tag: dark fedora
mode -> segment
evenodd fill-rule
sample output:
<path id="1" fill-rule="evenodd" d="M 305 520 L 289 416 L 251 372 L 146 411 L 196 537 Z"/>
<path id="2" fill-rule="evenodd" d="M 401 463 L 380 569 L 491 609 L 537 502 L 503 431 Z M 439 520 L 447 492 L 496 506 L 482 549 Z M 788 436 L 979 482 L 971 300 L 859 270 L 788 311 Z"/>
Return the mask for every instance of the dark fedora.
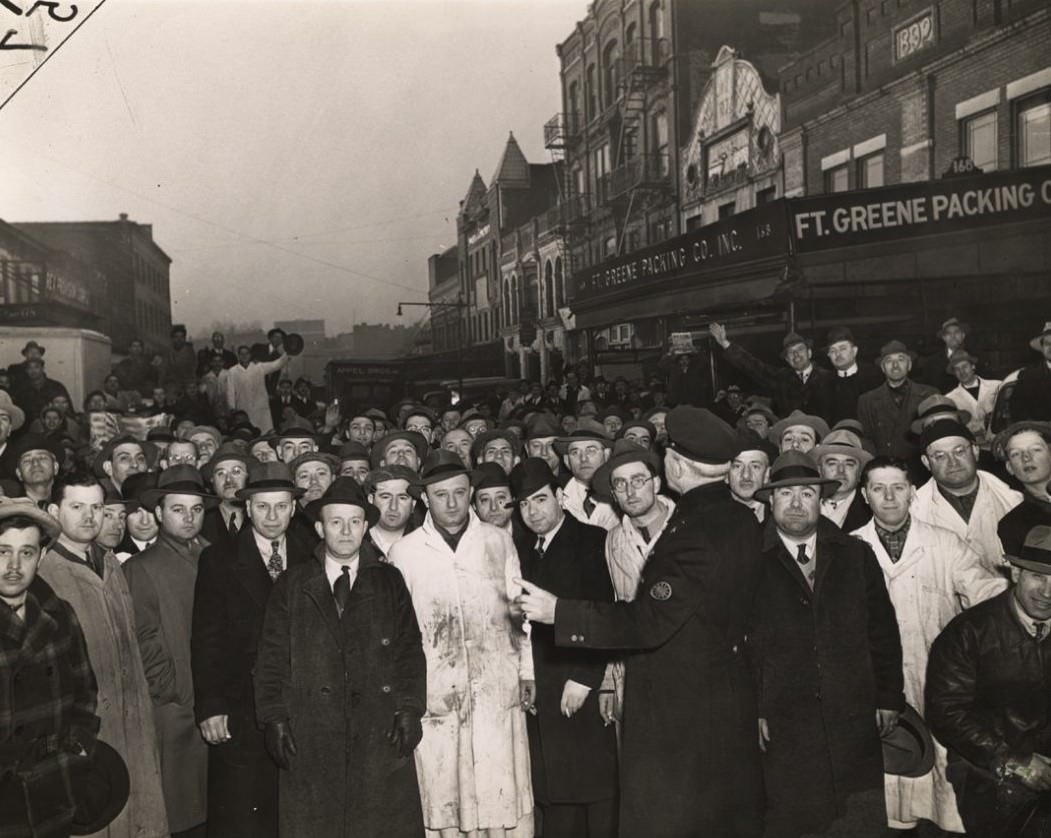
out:
<path id="1" fill-rule="evenodd" d="M 355 441 L 347 441 L 341 445 L 338 451 L 338 457 L 341 463 L 349 461 L 360 460 L 369 461 L 370 457 L 369 450 L 363 445 Z"/>
<path id="2" fill-rule="evenodd" d="M 236 492 L 236 497 L 241 500 L 246 500 L 256 494 L 266 492 L 289 491 L 295 499 L 305 494 L 305 490 L 295 486 L 289 466 L 281 461 L 274 462 L 254 462 L 250 467 L 248 480 L 244 488 Z"/>
<path id="3" fill-rule="evenodd" d="M 478 465 L 470 474 L 471 484 L 475 491 L 492 488 L 510 487 L 510 476 L 499 464 L 492 462 L 486 462 Z"/>
<path id="4" fill-rule="evenodd" d="M 834 327 L 827 332 L 826 339 L 826 349 L 837 343 L 846 341 L 857 347 L 857 342 L 850 328 L 846 327 Z"/>
<path id="5" fill-rule="evenodd" d="M 510 474 L 510 484 L 513 501 L 508 508 L 546 487 L 550 486 L 553 490 L 558 488 L 558 482 L 550 467 L 544 459 L 533 457 L 528 457 L 514 467 Z"/>
<path id="6" fill-rule="evenodd" d="M 1037 525 L 1030 529 L 1018 556 L 1006 556 L 1007 560 L 1012 564 L 1021 568 L 1045 575 L 1051 575 L 1051 526 L 1043 525 Z"/>
<path id="7" fill-rule="evenodd" d="M 143 506 L 143 496 L 146 492 L 156 488 L 159 476 L 157 472 L 142 472 L 129 475 L 124 481 L 121 487 L 121 494 L 130 503 L 129 510 Z"/>
<path id="8" fill-rule="evenodd" d="M 469 476 L 469 472 L 457 454 L 440 448 L 431 452 L 423 463 L 420 474 L 415 480 L 416 485 L 422 487 L 443 481 L 461 475 Z"/>
<path id="9" fill-rule="evenodd" d="M 833 479 L 826 479 L 822 477 L 816 462 L 809 454 L 792 449 L 780 454 L 771 467 L 769 482 L 756 490 L 754 496 L 758 500 L 765 502 L 773 491 L 778 488 L 793 486 L 811 485 L 820 487 L 821 497 L 829 497 L 841 486 L 840 481 Z"/>
<path id="10" fill-rule="evenodd" d="M 937 419 L 947 418 L 956 420 L 963 424 L 967 424 L 971 418 L 970 413 L 959 409 L 956 403 L 941 393 L 936 393 L 925 398 L 918 404 L 916 418 L 910 425 L 910 430 L 915 436 L 922 433 L 924 426 Z"/>
<path id="11" fill-rule="evenodd" d="M 160 449 L 152 443 L 142 440 L 129 434 L 123 434 L 112 438 L 105 443 L 94 458 L 93 469 L 95 475 L 100 478 L 107 477 L 103 464 L 111 459 L 116 448 L 125 444 L 137 444 L 143 452 L 149 468 L 153 468 L 160 456 Z"/>
<path id="12" fill-rule="evenodd" d="M 925 776 L 933 768 L 935 756 L 931 735 L 924 720 L 911 705 L 907 705 L 893 731 L 881 737 L 884 768 L 886 774 L 915 778 Z"/>
<path id="13" fill-rule="evenodd" d="M 49 452 L 58 464 L 65 460 L 66 453 L 61 443 L 57 440 L 38 433 L 29 432 L 24 434 L 19 438 L 14 446 L 14 461 L 17 465 L 22 456 L 30 451 L 39 450 Z"/>
<path id="14" fill-rule="evenodd" d="M 628 431 L 633 428 L 641 429 L 647 433 L 651 441 L 656 440 L 657 432 L 655 426 L 647 420 L 643 419 L 630 419 L 624 423 L 622 427 L 617 433 L 615 440 L 623 439 Z"/>
<path id="15" fill-rule="evenodd" d="M 737 434 L 727 423 L 707 409 L 681 405 L 671 409 L 666 418 L 666 429 L 668 436 L 668 448 L 689 459 L 708 464 L 720 464 L 730 462 L 737 450 Z"/>
<path id="16" fill-rule="evenodd" d="M 881 365 L 883 360 L 888 356 L 894 354 L 906 354 L 914 364 L 918 357 L 916 353 L 911 350 L 901 340 L 892 340 L 882 346 L 876 361 L 877 365 Z"/>
<path id="17" fill-rule="evenodd" d="M 21 351 L 22 356 L 26 356 L 29 350 L 33 349 L 37 350 L 40 354 L 42 356 L 46 354 L 46 348 L 42 346 L 35 340 L 29 340 L 24 346 Z"/>
<path id="18" fill-rule="evenodd" d="M 143 492 L 141 496 L 141 504 L 148 508 L 152 508 L 158 504 L 164 496 L 171 494 L 181 494 L 195 496 L 201 498 L 205 506 L 214 506 L 218 504 L 220 499 L 209 491 L 200 472 L 194 466 L 179 464 L 170 467 L 159 473 L 156 487 Z"/>
<path id="19" fill-rule="evenodd" d="M 297 333 L 290 333 L 285 336 L 283 344 L 286 354 L 290 356 L 297 356 L 303 352 L 305 345 L 303 337 Z"/>
<path id="20" fill-rule="evenodd" d="M 373 526 L 379 518 L 379 510 L 373 504 L 369 503 L 364 492 L 359 484 L 351 477 L 340 477 L 333 481 L 324 494 L 307 505 L 304 510 L 307 516 L 315 521 L 320 520 L 320 513 L 323 508 L 330 505 L 351 505 L 360 507 L 364 512 L 369 526 Z"/>
<path id="21" fill-rule="evenodd" d="M 126 764 L 118 752 L 107 743 L 98 739 L 89 762 L 74 770 L 72 780 L 73 796 L 75 807 L 71 829 L 72 835 L 89 835 L 104 829 L 122 812 L 127 803 L 130 791 L 130 779 Z"/>
<path id="22" fill-rule="evenodd" d="M 570 435 L 557 437 L 554 441 L 553 446 L 557 453 L 561 455 L 567 454 L 569 446 L 575 442 L 586 441 L 597 441 L 607 448 L 612 448 L 612 442 L 609 438 L 603 425 L 592 419 L 583 418 L 578 421 L 576 429 Z"/>
<path id="23" fill-rule="evenodd" d="M 973 433 L 963 424 L 951 418 L 947 418 L 933 422 L 925 427 L 919 437 L 920 452 L 925 452 L 929 445 L 936 441 L 946 438 L 960 437 L 973 444 L 975 440 Z"/>
<path id="24" fill-rule="evenodd" d="M 557 437 L 561 435 L 561 430 L 550 415 L 545 413 L 539 413 L 533 415 L 531 419 L 526 423 L 526 431 L 524 437 L 526 441 L 538 439 Z"/>
<path id="25" fill-rule="evenodd" d="M 384 436 L 373 444 L 370 456 L 370 463 L 373 468 L 380 468 L 380 461 L 385 460 L 387 448 L 394 442 L 400 440 L 408 441 L 415 448 L 418 458 L 422 464 L 431 449 L 427 441 L 422 434 L 414 431 L 398 430 Z"/>

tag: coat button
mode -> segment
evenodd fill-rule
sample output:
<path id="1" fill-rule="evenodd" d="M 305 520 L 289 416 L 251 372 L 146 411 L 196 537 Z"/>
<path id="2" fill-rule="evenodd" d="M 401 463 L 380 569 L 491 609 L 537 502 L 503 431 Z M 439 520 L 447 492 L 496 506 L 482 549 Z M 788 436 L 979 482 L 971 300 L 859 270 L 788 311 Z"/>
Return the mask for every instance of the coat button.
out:
<path id="1" fill-rule="evenodd" d="M 386 694 L 389 694 L 391 691 L 391 687 L 388 685 L 384 685 L 381 687 L 381 691 Z"/>
<path id="2" fill-rule="evenodd" d="M 389 646 L 391 642 L 389 638 L 383 637 L 380 642 L 382 646 Z"/>

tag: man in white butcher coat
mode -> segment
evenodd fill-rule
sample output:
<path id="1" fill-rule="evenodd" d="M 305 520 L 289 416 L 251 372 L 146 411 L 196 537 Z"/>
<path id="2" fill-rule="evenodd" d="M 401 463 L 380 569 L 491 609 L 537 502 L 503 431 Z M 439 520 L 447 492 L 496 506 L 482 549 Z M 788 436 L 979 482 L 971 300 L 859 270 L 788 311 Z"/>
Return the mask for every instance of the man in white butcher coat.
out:
<path id="1" fill-rule="evenodd" d="M 947 397 L 953 401 L 962 411 L 966 411 L 971 417 L 967 425 L 974 435 L 979 446 L 983 449 L 988 450 L 993 439 L 989 429 L 989 420 L 993 412 L 997 395 L 1002 384 L 1000 380 L 986 379 L 979 377 L 976 372 L 977 358 L 964 349 L 957 349 L 949 358 L 946 371 L 955 377 L 959 384 L 956 388 L 947 393 Z"/>
<path id="2" fill-rule="evenodd" d="M 533 834 L 533 804 L 525 711 L 533 705 L 535 689 L 530 641 L 511 605 L 522 589 L 511 581 L 520 576 L 518 555 L 508 532 L 481 521 L 470 507 L 470 482 L 467 470 L 456 453 L 442 450 L 432 452 L 418 480 L 428 512 L 422 525 L 392 545 L 387 559 L 401 571 L 410 592 L 422 634 L 427 663 L 427 711 L 422 720 L 424 736 L 415 753 L 427 838 L 531 838 Z"/>
<path id="3" fill-rule="evenodd" d="M 968 428 L 951 418 L 934 422 L 923 429 L 920 439 L 921 460 L 933 477 L 917 491 L 911 507 L 913 519 L 951 530 L 976 550 L 984 567 L 993 572 L 1005 573 L 1003 551 L 997 531 L 999 520 L 1023 501 L 1023 496 L 997 477 L 977 468 L 978 449 L 974 436 Z"/>
<path id="4" fill-rule="evenodd" d="M 280 355 L 271 361 L 253 361 L 250 347 L 242 345 L 237 349 L 238 363 L 227 372 L 227 400 L 231 411 L 243 410 L 247 413 L 252 424 L 265 434 L 273 430 L 273 421 L 269 403 L 269 395 L 266 388 L 266 376 L 279 371 L 287 365 L 290 359 L 282 346 Z"/>
<path id="5" fill-rule="evenodd" d="M 1007 585 L 1007 576 L 984 569 L 977 553 L 952 532 L 910 517 L 910 503 L 915 495 L 906 462 L 882 456 L 872 460 L 864 470 L 860 482 L 862 495 L 872 510 L 873 518 L 851 534 L 870 544 L 881 566 L 898 620 L 903 652 L 903 669 L 906 700 L 923 716 L 925 677 L 929 649 L 935 638 L 956 614 L 1003 591 Z M 946 750 L 935 741 L 935 763 L 931 772 L 919 778 L 885 775 L 888 822 L 892 829 L 905 830 L 916 827 L 920 819 L 929 820 L 945 831 L 964 833 L 953 788 L 945 776 Z"/>

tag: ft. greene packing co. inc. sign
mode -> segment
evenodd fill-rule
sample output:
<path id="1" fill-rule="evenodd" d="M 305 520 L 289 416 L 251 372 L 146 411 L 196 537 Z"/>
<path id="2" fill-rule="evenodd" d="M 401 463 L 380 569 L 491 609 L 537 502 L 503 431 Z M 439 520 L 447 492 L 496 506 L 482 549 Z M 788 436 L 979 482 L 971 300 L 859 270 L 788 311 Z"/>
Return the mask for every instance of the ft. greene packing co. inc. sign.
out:
<path id="1" fill-rule="evenodd" d="M 636 251 L 622 258 L 608 261 L 577 274 L 577 299 L 605 296 L 644 283 L 648 284 L 677 277 L 694 276 L 773 256 L 783 256 L 787 250 L 787 229 L 784 202 L 779 200 L 769 205 L 747 211 L 653 246 Z"/>
<path id="2" fill-rule="evenodd" d="M 957 179 L 901 185 L 871 190 L 795 199 L 790 202 L 791 225 L 797 252 L 803 253 L 932 234 L 954 232 L 1019 221 L 1051 219 L 1051 165 Z"/>

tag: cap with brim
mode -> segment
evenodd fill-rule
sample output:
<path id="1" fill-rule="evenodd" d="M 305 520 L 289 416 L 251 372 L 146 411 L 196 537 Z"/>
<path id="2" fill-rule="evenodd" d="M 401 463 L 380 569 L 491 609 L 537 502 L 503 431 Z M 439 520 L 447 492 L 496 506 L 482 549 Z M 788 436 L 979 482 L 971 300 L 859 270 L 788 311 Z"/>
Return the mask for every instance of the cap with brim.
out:
<path id="1" fill-rule="evenodd" d="M 971 416 L 969 412 L 959 409 L 956 403 L 943 394 L 937 393 L 923 399 L 917 407 L 917 417 L 910 425 L 911 432 L 915 435 L 921 435 L 924 425 L 932 421 L 934 417 L 950 418 L 955 419 L 965 425 L 970 422 Z"/>
<path id="2" fill-rule="evenodd" d="M 1051 444 L 1051 422 L 1031 421 L 1014 422 L 995 436 L 992 443 L 991 450 L 995 457 L 1001 461 L 1007 461 L 1007 445 L 1013 436 L 1026 432 L 1034 432 L 1042 436 L 1046 443 Z"/>
<path id="3" fill-rule="evenodd" d="M 330 471 L 334 476 L 339 474 L 340 468 L 340 460 L 332 454 L 320 451 L 305 452 L 295 457 L 288 465 L 293 477 L 299 467 L 307 463 L 314 462 L 322 463 L 329 467 Z"/>
<path id="4" fill-rule="evenodd" d="M 947 418 L 931 423 L 925 427 L 919 437 L 919 448 L 924 453 L 931 444 L 942 439 L 960 437 L 971 443 L 976 442 L 973 434 L 966 426 L 951 418 Z"/>
<path id="5" fill-rule="evenodd" d="M 811 456 L 820 464 L 822 458 L 827 455 L 845 455 L 857 458 L 860 469 L 873 459 L 873 455 L 863 448 L 860 438 L 854 433 L 848 430 L 837 430 L 830 432 L 824 440 L 810 452 Z"/>
<path id="6" fill-rule="evenodd" d="M 954 374 L 956 364 L 966 361 L 975 366 L 978 362 L 978 358 L 964 349 L 958 349 L 952 353 L 948 359 L 946 367 L 946 373 L 950 375 Z"/>
<path id="7" fill-rule="evenodd" d="M 37 506 L 35 502 L 27 498 L 0 497 L 0 520 L 2 520 L 21 515 L 31 520 L 39 526 L 46 539 L 50 542 L 57 538 L 61 533 L 61 525 L 57 520 Z"/>
<path id="8" fill-rule="evenodd" d="M 510 476 L 499 464 L 492 462 L 480 463 L 471 473 L 471 484 L 475 491 L 493 488 L 510 487 Z"/>
<path id="9" fill-rule="evenodd" d="M 424 462 L 419 475 L 414 481 L 417 486 L 424 487 L 462 475 L 469 476 L 469 472 L 458 455 L 451 451 L 440 449 L 431 452 Z"/>
<path id="10" fill-rule="evenodd" d="M 591 481 L 590 488 L 601 499 L 611 503 L 614 497 L 611 481 L 613 472 L 616 468 L 633 463 L 642 463 L 648 466 L 651 472 L 656 475 L 660 474 L 660 460 L 652 449 L 645 448 L 627 439 L 617 439 L 615 443 L 609 459 L 595 471 Z"/>
<path id="11" fill-rule="evenodd" d="M 668 448 L 688 459 L 707 464 L 718 464 L 729 463 L 737 449 L 737 434 L 727 423 L 707 409 L 680 405 L 671 410 L 666 419 L 666 426 L 668 437 Z"/>
<path id="12" fill-rule="evenodd" d="M 830 497 L 841 485 L 839 480 L 822 478 L 817 463 L 809 454 L 793 449 L 780 454 L 771 467 L 769 482 L 755 490 L 754 497 L 759 500 L 765 502 L 774 490 L 784 487 L 809 485 L 820 487 L 821 497 Z"/>
<path id="13" fill-rule="evenodd" d="M 201 475 L 210 484 L 216 467 L 223 462 L 239 462 L 248 470 L 256 462 L 254 458 L 228 443 L 225 443 L 219 446 L 208 462 L 201 467 Z"/>
<path id="14" fill-rule="evenodd" d="M 340 446 L 337 455 L 341 463 L 356 460 L 363 460 L 367 462 L 370 457 L 369 450 L 363 445 L 355 441 L 348 441 Z"/>
<path id="15" fill-rule="evenodd" d="M 330 505 L 348 505 L 360 507 L 364 512 L 369 526 L 373 526 L 379 518 L 380 513 L 377 507 L 370 503 L 360 485 L 351 477 L 338 477 L 328 488 L 322 496 L 307 504 L 304 511 L 309 518 L 314 521 L 320 520 L 321 510 Z"/>
<path id="16" fill-rule="evenodd" d="M 1029 530 L 1018 556 L 1006 556 L 1007 561 L 1016 566 L 1034 572 L 1046 575 L 1051 575 L 1051 526 L 1045 525 L 1036 525 Z"/>
<path id="17" fill-rule="evenodd" d="M 569 435 L 556 437 L 553 446 L 557 453 L 561 455 L 567 454 L 570 445 L 574 443 L 592 440 L 600 443 L 607 448 L 612 448 L 612 442 L 609 438 L 603 425 L 590 418 L 583 418 L 578 421 L 576 429 Z"/>
<path id="18" fill-rule="evenodd" d="M 514 505 L 546 487 L 550 486 L 554 490 L 558 485 L 557 480 L 546 461 L 540 458 L 530 457 L 525 459 L 514 467 L 510 474 L 510 483 L 512 498 L 512 503 L 508 504 L 509 508 Z"/>
<path id="19" fill-rule="evenodd" d="M 918 357 L 916 353 L 911 350 L 900 340 L 893 340 L 883 345 L 878 356 L 876 361 L 877 365 L 881 365 L 883 360 L 888 356 L 894 354 L 907 354 L 914 364 Z"/>
<path id="20" fill-rule="evenodd" d="M 11 422 L 11 432 L 17 431 L 24 424 L 25 418 L 25 412 L 13 402 L 9 394 L 6 390 L 0 390 L 0 412 L 9 415 Z"/>
<path id="21" fill-rule="evenodd" d="M 931 735 L 924 720 L 911 705 L 907 705 L 894 729 L 881 737 L 884 772 L 890 775 L 919 778 L 931 771 L 935 760 L 935 752 Z"/>
<path id="22" fill-rule="evenodd" d="M 23 455 L 30 451 L 39 450 L 49 452 L 58 463 L 64 462 L 66 451 L 59 440 L 37 433 L 30 432 L 22 435 L 17 441 L 14 447 L 14 457 L 16 466 Z"/>
<path id="23" fill-rule="evenodd" d="M 479 463 L 484 454 L 485 448 L 489 443 L 501 439 L 509 444 L 514 456 L 521 456 L 522 441 L 511 431 L 504 429 L 496 429 L 483 432 L 473 439 L 470 451 L 472 462 Z"/>
<path id="24" fill-rule="evenodd" d="M 301 497 L 306 491 L 294 485 L 291 469 L 287 464 L 279 461 L 253 463 L 250 467 L 248 480 L 245 487 L 236 493 L 236 497 L 241 500 L 246 500 L 256 494 L 267 492 L 290 492 L 294 498 Z"/>
<path id="25" fill-rule="evenodd" d="M 143 506 L 143 496 L 146 492 L 157 488 L 159 474 L 155 472 L 142 472 L 129 475 L 121 485 L 121 495 L 128 500 L 131 508 Z"/>
<path id="26" fill-rule="evenodd" d="M 418 478 L 418 474 L 405 466 L 397 465 L 390 465 L 371 470 L 368 474 L 363 485 L 368 493 L 375 493 L 379 484 L 392 480 L 405 480 L 409 485 L 411 491 L 413 489 Z"/>
<path id="27" fill-rule="evenodd" d="M 958 327 L 965 333 L 970 333 L 969 325 L 955 317 L 952 317 L 942 323 L 937 334 L 938 338 L 942 338 L 949 327 L 954 326 Z"/>
<path id="28" fill-rule="evenodd" d="M 829 434 L 829 428 L 825 420 L 818 416 L 806 414 L 799 410 L 795 410 L 786 417 L 775 423 L 768 432 L 768 437 L 771 442 L 779 446 L 782 436 L 790 427 L 797 426 L 809 427 L 815 434 L 815 441 L 819 442 Z"/>
<path id="29" fill-rule="evenodd" d="M 378 468 L 386 456 L 386 452 L 391 444 L 400 440 L 408 441 L 415 449 L 421 464 L 431 449 L 423 435 L 413 431 L 400 430 L 386 435 L 373 444 L 370 456 L 370 463 L 373 468 Z"/>
<path id="30" fill-rule="evenodd" d="M 179 464 L 167 468 L 159 474 L 156 487 L 142 493 L 142 505 L 148 508 L 158 505 L 164 496 L 172 494 L 189 495 L 201 498 L 205 506 L 213 506 L 218 504 L 220 499 L 209 491 L 206 487 L 201 473 L 192 466 Z"/>
<path id="31" fill-rule="evenodd" d="M 813 342 L 809 339 L 795 332 L 790 332 L 782 339 L 782 346 L 781 357 L 786 359 L 788 350 L 798 344 L 803 344 L 808 348 L 812 348 Z"/>
<path id="32" fill-rule="evenodd" d="M 1051 321 L 1046 321 L 1042 331 L 1037 336 L 1030 340 L 1029 345 L 1034 351 L 1041 352 L 1043 339 L 1051 335 Z"/>
<path id="33" fill-rule="evenodd" d="M 90 761 L 73 768 L 72 786 L 75 809 L 71 826 L 71 835 L 91 835 L 104 829 L 119 816 L 127 804 L 130 792 L 130 779 L 128 770 L 123 758 L 114 748 L 104 741 L 97 740 Z"/>

